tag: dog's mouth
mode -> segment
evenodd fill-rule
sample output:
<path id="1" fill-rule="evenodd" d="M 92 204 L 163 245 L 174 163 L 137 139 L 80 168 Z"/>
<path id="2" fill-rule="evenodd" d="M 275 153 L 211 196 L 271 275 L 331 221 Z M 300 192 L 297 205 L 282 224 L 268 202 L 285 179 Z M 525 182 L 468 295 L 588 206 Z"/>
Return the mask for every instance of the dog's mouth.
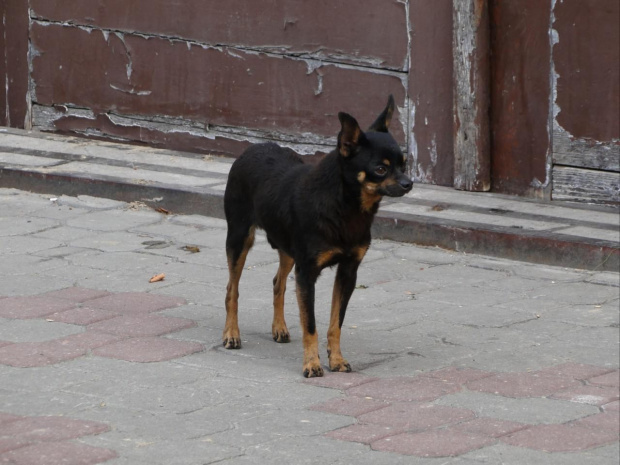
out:
<path id="1" fill-rule="evenodd" d="M 379 190 L 379 194 L 393 197 L 400 197 L 411 191 L 413 186 L 413 182 L 407 177 L 403 175 L 394 182 L 390 183 L 386 185 L 382 185 Z"/>

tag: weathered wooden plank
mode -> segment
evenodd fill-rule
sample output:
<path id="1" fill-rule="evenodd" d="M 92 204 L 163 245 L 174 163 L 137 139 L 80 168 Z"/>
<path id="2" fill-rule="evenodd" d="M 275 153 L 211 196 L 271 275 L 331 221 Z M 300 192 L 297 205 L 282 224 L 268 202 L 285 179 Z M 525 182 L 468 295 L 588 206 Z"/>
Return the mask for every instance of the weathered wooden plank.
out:
<path id="1" fill-rule="evenodd" d="M 554 164 L 619 172 L 620 170 L 620 140 L 609 142 L 600 142 L 588 139 L 571 138 L 567 132 L 556 126 L 553 133 L 553 160 Z"/>
<path id="2" fill-rule="evenodd" d="M 203 47 L 184 41 L 117 33 L 104 34 L 100 31 L 52 24 L 41 25 L 34 22 L 31 33 L 31 42 L 34 53 L 31 75 L 37 103 L 47 106 L 58 105 L 91 109 L 97 121 L 97 115 L 110 113 L 125 116 L 136 116 L 135 123 L 139 126 L 146 116 L 176 117 L 202 124 L 206 128 L 211 126 L 232 127 L 287 134 L 313 134 L 319 144 L 321 137 L 334 137 L 340 128 L 336 112 L 345 111 L 357 117 L 363 127 L 369 125 L 385 105 L 388 94 L 393 93 L 399 107 L 404 108 L 406 89 L 402 73 L 380 71 L 370 68 L 328 64 L 222 47 Z M 404 129 L 397 109 L 390 129 L 401 144 L 405 143 Z"/>
<path id="3" fill-rule="evenodd" d="M 553 166 L 553 200 L 566 200 L 596 203 L 620 204 L 620 174 L 611 172 L 593 170 L 578 168 L 558 166 Z"/>
<path id="4" fill-rule="evenodd" d="M 453 0 L 454 112 L 454 187 L 461 190 L 478 191 L 487 191 L 491 188 L 490 175 L 490 142 L 488 108 L 490 103 L 489 88 L 489 17 L 487 0 Z"/>
<path id="5" fill-rule="evenodd" d="M 453 115 L 452 0 L 409 0 L 409 14 L 411 25 L 411 55 L 415 61 L 409 68 L 409 95 L 410 103 L 409 128 L 411 132 L 409 143 L 409 150 L 414 179 L 420 182 L 449 186 L 453 186 L 454 176 Z"/>
<path id="6" fill-rule="evenodd" d="M 30 0 L 33 17 L 47 20 L 121 31 L 173 37 L 213 45 L 237 46 L 290 55 L 302 55 L 309 58 L 360 64 L 373 67 L 407 70 L 408 33 L 405 2 L 397 0 L 365 0 L 362 6 L 348 0 L 315 0 L 311 1 L 283 0 L 250 1 L 244 0 L 211 1 L 193 0 L 174 2 L 166 0 L 44 0 Z"/>

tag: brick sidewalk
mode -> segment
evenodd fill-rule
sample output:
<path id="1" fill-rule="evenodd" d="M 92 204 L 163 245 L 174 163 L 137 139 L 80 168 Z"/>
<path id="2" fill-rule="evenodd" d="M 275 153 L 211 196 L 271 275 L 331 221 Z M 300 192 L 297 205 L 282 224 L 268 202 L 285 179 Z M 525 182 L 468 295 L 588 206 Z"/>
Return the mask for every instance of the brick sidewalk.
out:
<path id="1" fill-rule="evenodd" d="M 244 348 L 235 352 L 222 348 L 223 302 L 228 275 L 224 249 L 225 223 L 209 217 L 159 214 L 140 205 L 87 197 L 53 197 L 0 189 L 0 412 L 0 463 L 39 464 L 176 465 L 282 463 L 381 465 L 505 464 L 615 465 L 619 458 L 619 274 L 547 267 L 375 240 L 362 266 L 343 329 L 343 350 L 355 372 L 305 380 L 301 374 L 302 347 L 294 291 L 287 294 L 285 310 L 292 341 L 287 345 L 271 341 L 272 282 L 279 260 L 261 234 L 249 256 L 242 283 L 239 318 Z M 334 272 L 326 269 L 317 286 L 317 321 L 323 362 Z M 157 272 L 167 275 L 162 282 L 148 283 Z M 187 245 L 197 246 L 198 253 L 188 252 Z"/>

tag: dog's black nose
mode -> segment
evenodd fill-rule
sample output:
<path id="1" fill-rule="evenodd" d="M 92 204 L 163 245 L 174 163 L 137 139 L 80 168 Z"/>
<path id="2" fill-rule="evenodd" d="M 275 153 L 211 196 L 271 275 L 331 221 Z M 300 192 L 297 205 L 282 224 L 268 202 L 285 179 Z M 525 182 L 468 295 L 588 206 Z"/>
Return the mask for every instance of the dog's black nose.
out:
<path id="1" fill-rule="evenodd" d="M 410 190 L 411 189 L 413 184 L 412 180 L 405 176 L 404 176 L 399 179 L 399 184 L 402 188 L 406 190 Z"/>

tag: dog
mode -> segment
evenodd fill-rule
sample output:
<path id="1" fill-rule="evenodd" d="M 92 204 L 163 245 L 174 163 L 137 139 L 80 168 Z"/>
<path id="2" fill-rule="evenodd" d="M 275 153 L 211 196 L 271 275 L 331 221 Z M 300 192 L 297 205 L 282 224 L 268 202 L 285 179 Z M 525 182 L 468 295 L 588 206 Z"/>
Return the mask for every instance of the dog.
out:
<path id="1" fill-rule="evenodd" d="M 388 130 L 394 109 L 394 98 L 390 95 L 387 106 L 365 133 L 354 117 L 341 111 L 338 115 L 341 126 L 335 149 L 314 166 L 307 164 L 293 151 L 273 143 L 256 144 L 250 147 L 232 164 L 224 196 L 224 203 L 227 226 L 226 248 L 229 276 L 225 301 L 226 319 L 222 343 L 226 349 L 239 349 L 241 345 L 238 317 L 239 282 L 247 255 L 254 242 L 255 228 L 261 228 L 266 232 L 267 242 L 279 253 L 279 268 L 273 280 L 274 304 L 272 335 L 275 342 L 289 342 L 290 338 L 284 316 L 284 296 L 288 274 L 295 267 L 296 290 L 303 338 L 303 376 L 308 377 L 324 376 L 320 361 L 314 309 L 316 280 L 324 268 L 337 265 L 331 308 L 327 350 L 330 370 L 334 372 L 351 372 L 351 366 L 343 356 L 340 347 L 340 335 L 348 303 L 356 285 L 357 270 L 371 243 L 371 226 L 382 196 L 400 197 L 412 189 L 412 180 L 404 173 L 406 160 L 399 146 Z"/>

